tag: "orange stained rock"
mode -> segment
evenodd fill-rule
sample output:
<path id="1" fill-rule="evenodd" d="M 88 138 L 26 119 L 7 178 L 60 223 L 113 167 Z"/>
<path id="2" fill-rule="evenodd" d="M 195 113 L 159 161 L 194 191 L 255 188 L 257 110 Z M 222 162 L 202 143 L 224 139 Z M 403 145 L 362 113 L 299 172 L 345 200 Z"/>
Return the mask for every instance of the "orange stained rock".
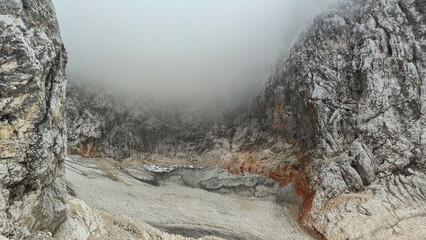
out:
<path id="1" fill-rule="evenodd" d="M 299 215 L 299 224 L 305 228 L 311 235 L 317 239 L 325 239 L 322 235 L 308 225 L 309 219 L 309 213 L 312 207 L 314 193 L 310 187 L 308 178 L 305 172 L 306 165 L 309 159 L 303 156 L 299 161 L 302 165 L 301 169 L 296 169 L 295 167 L 288 164 L 275 168 L 271 169 L 270 166 L 263 166 L 263 164 L 267 164 L 269 161 L 261 161 L 252 154 L 248 153 L 239 161 L 230 163 L 227 168 L 230 173 L 235 174 L 243 174 L 243 171 L 249 172 L 253 174 L 261 174 L 275 180 L 283 185 L 291 183 L 294 185 L 296 196 L 303 200 Z"/>

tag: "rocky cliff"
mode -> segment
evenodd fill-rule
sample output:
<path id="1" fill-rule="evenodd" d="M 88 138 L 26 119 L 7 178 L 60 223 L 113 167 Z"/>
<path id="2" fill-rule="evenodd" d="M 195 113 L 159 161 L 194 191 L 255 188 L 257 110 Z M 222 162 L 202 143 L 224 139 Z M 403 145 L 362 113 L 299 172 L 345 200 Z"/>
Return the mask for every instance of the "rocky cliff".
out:
<path id="1" fill-rule="evenodd" d="M 63 164 L 65 152 L 66 132 L 62 106 L 64 101 L 65 91 L 65 83 L 64 68 L 67 60 L 64 48 L 61 40 L 53 6 L 50 0 L 1 0 L 0 5 L 0 47 L 1 51 L 0 60 L 0 215 L 0 235 L 13 239 L 21 239 L 39 231 L 54 232 L 64 220 L 66 211 L 65 200 L 66 191 L 61 179 L 63 172 Z"/>
<path id="2" fill-rule="evenodd" d="M 149 98 L 133 98 L 125 97 L 89 83 L 70 81 L 67 90 L 67 100 L 66 107 L 67 111 L 68 147 L 70 153 L 90 157 L 110 157 L 120 161 L 137 154 L 160 154 L 172 157 L 178 155 L 197 156 L 222 146 L 232 133 L 228 125 L 233 122 L 234 113 L 227 111 L 223 112 L 215 106 L 191 105 L 172 103 L 161 103 Z"/>
<path id="3" fill-rule="evenodd" d="M 425 201 L 426 197 L 426 92 L 426 2 L 422 0 L 357 0 L 344 2 L 317 17 L 312 25 L 290 51 L 270 78 L 264 90 L 251 107 L 249 115 L 241 122 L 234 139 L 237 147 L 273 148 L 288 154 L 287 160 L 294 159 L 292 166 L 307 175 L 312 195 L 308 208 L 310 212 L 304 219 L 305 223 L 326 239 L 415 239 L 426 219 Z M 408 229 L 418 229 L 413 233 Z"/>
<path id="4" fill-rule="evenodd" d="M 426 219 L 426 154 L 426 2 L 422 0 L 348 0 L 340 3 L 318 16 L 307 30 L 302 33 L 299 40 L 278 63 L 261 93 L 253 99 L 248 112 L 219 125 L 223 134 L 214 131 L 214 123 L 202 128 L 192 124 L 190 128 L 180 127 L 185 125 L 166 124 L 180 119 L 170 115 L 163 115 L 160 119 L 152 112 L 137 113 L 131 108 L 123 108 L 119 105 L 104 107 L 105 99 L 75 97 L 71 106 L 81 106 L 68 112 L 71 146 L 89 156 L 93 145 L 104 156 L 123 158 L 130 156 L 130 152 L 154 153 L 146 149 L 163 149 L 155 153 L 167 154 L 173 148 L 173 155 L 188 149 L 196 149 L 195 154 L 206 163 L 206 155 L 214 159 L 214 164 L 228 167 L 231 172 L 239 173 L 243 170 L 267 175 L 285 184 L 292 182 L 296 188 L 296 194 L 304 199 L 300 220 L 317 238 L 336 239 L 421 239 L 425 235 L 423 224 Z M 197 137 L 184 142 L 191 144 L 180 144 L 178 136 L 194 136 L 195 132 Z M 173 146 L 176 142 L 185 147 L 171 148 L 162 146 Z M 205 143 L 216 143 L 212 148 L 206 147 Z"/>

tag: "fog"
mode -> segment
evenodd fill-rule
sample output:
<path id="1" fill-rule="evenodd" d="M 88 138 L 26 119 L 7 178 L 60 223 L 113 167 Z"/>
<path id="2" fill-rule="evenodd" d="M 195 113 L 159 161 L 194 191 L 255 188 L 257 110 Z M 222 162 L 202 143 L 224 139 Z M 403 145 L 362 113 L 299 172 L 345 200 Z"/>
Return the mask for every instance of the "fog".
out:
<path id="1" fill-rule="evenodd" d="M 79 79 L 101 83 L 132 94 L 147 95 L 164 99 L 186 99 L 193 100 L 217 98 L 231 100 L 247 94 L 258 86 L 280 54 L 287 49 L 300 31 L 330 0 L 54 0 L 63 38 L 69 55 L 69 62 L 67 72 L 70 80 Z"/>

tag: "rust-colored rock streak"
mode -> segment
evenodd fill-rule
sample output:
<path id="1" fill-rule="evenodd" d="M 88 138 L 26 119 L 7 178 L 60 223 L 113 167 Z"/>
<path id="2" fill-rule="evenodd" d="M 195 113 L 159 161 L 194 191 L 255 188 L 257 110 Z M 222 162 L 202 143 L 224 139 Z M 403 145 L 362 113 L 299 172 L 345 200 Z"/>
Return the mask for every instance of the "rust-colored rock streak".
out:
<path id="1" fill-rule="evenodd" d="M 301 168 L 297 169 L 293 166 L 289 164 L 273 168 L 269 166 L 265 166 L 261 163 L 267 163 L 270 161 L 260 161 L 251 154 L 247 154 L 245 158 L 237 163 L 230 163 L 227 168 L 230 173 L 237 174 L 243 174 L 244 171 L 254 174 L 261 174 L 277 181 L 283 185 L 286 185 L 292 183 L 295 189 L 295 193 L 298 198 L 302 199 L 302 204 L 299 215 L 299 224 L 307 230 L 314 238 L 322 240 L 326 238 L 317 231 L 308 224 L 309 220 L 309 213 L 311 209 L 314 195 L 314 193 L 309 184 L 309 180 L 305 172 L 305 164 L 302 164 Z M 299 163 L 308 163 L 306 157 L 302 157 Z"/>

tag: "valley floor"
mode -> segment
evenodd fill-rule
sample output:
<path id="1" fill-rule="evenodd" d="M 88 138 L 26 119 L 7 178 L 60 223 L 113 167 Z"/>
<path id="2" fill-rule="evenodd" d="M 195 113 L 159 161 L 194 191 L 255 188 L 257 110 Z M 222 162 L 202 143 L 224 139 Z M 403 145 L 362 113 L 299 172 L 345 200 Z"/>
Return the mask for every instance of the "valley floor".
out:
<path id="1" fill-rule="evenodd" d="M 292 186 L 282 187 L 277 183 L 262 176 L 247 173 L 243 176 L 230 174 L 224 169 L 213 167 L 198 168 L 181 166 L 166 168 L 147 166 L 134 167 L 126 169 L 120 168 L 111 161 L 103 159 L 87 159 L 74 156 L 69 156 L 66 161 L 66 180 L 70 193 L 82 200 L 92 207 L 113 215 L 120 215 L 138 221 L 147 223 L 163 231 L 188 237 L 198 238 L 209 235 L 229 239 L 272 239 L 276 240 L 285 239 L 312 239 L 297 223 L 300 200 L 294 198 Z"/>

